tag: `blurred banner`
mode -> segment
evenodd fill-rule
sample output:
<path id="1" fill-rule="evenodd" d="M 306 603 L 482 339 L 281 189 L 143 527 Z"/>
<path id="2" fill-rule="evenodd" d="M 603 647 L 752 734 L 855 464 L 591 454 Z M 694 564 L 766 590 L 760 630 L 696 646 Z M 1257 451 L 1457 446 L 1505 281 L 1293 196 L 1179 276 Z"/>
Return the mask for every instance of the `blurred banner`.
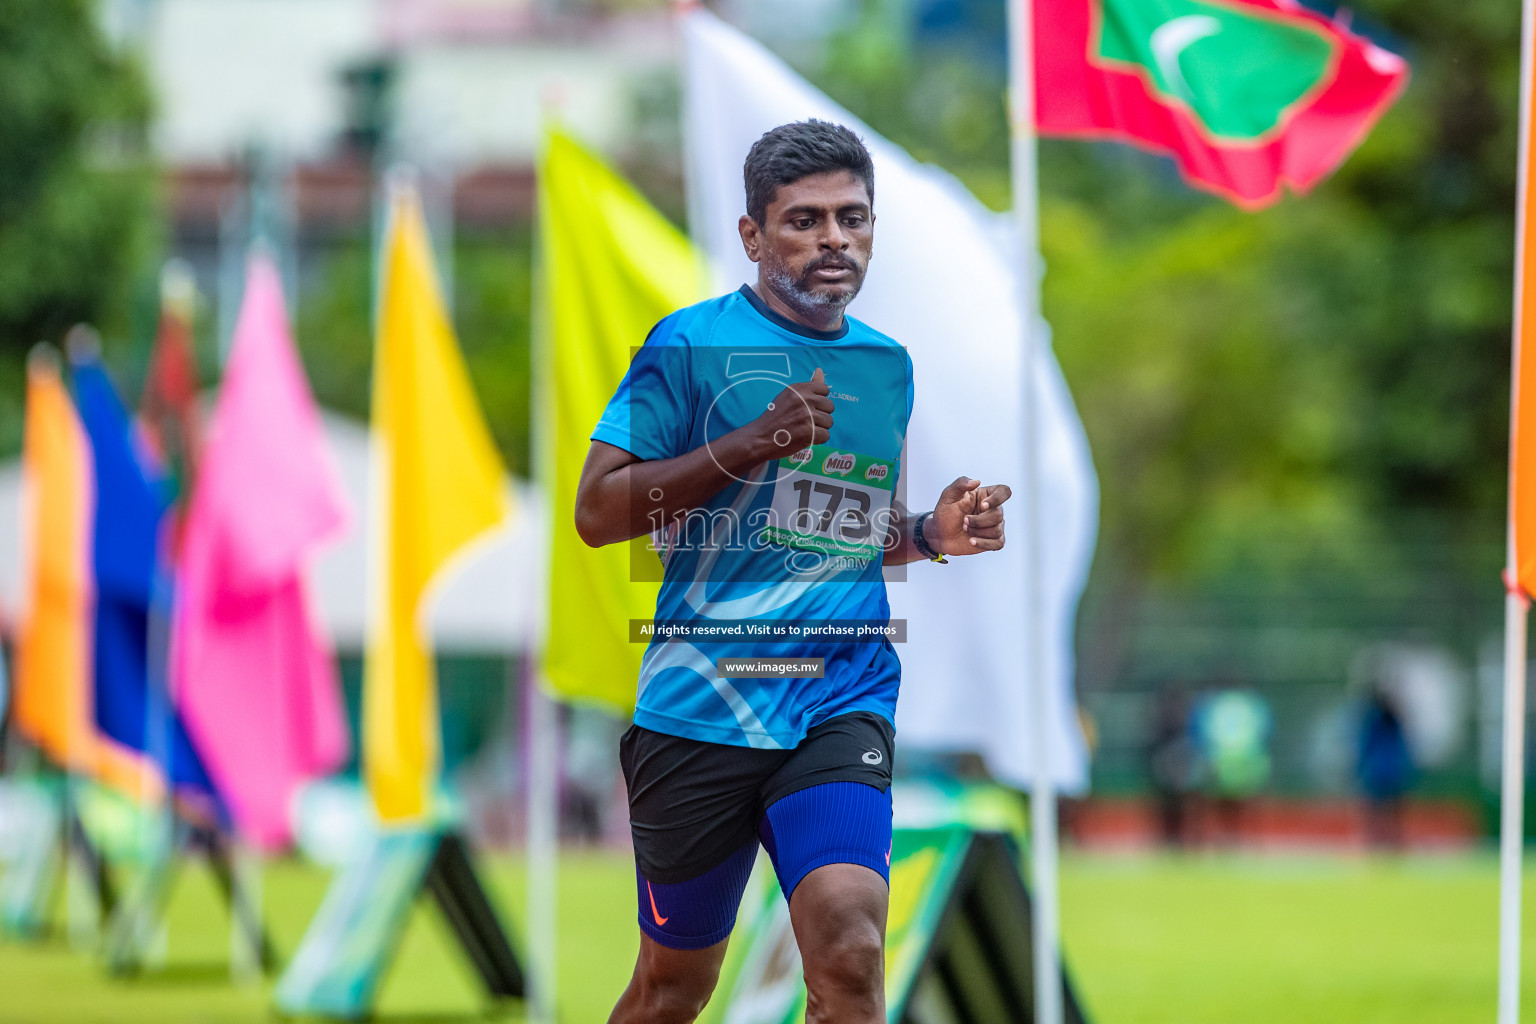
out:
<path id="1" fill-rule="evenodd" d="M 301 943 L 295 951 L 273 993 L 274 1004 L 283 1016 L 356 1020 L 372 1018 L 377 993 L 422 894 L 430 891 L 453 935 L 493 999 L 522 998 L 525 993 L 524 971 L 488 898 L 475 875 L 464 842 L 454 833 L 404 828 L 378 835 L 336 874 Z"/>
<path id="2" fill-rule="evenodd" d="M 268 255 L 253 256 L 229 358 L 184 522 L 172 637 L 171 692 L 243 837 L 268 850 L 286 846 L 291 839 L 290 804 L 299 786 L 344 764 L 350 744 L 332 647 L 308 608 L 304 573 L 316 550 L 345 526 L 349 512 L 324 442 L 322 424 L 289 331 L 277 268 Z"/>
<path id="3" fill-rule="evenodd" d="M 631 714 L 636 698 L 635 685 L 645 644 L 629 643 L 628 621 L 654 616 L 658 584 L 633 579 L 631 558 L 656 558 L 642 549 L 647 539 L 593 549 L 579 539 L 571 513 L 592 430 L 625 373 L 634 350 L 662 318 L 703 298 L 701 259 L 688 240 L 622 178 L 562 131 L 549 131 L 539 172 L 539 215 L 543 295 L 538 298 L 547 321 L 536 367 L 541 479 L 550 507 L 549 629 L 544 648 L 544 676 L 559 697 L 591 699 L 622 715 Z"/>
<path id="4" fill-rule="evenodd" d="M 1029 948 L 1032 901 L 1020 871 L 1016 836 L 964 825 L 964 809 L 957 806 L 947 809 L 954 824 L 927 828 L 895 827 L 890 860 L 890 906 L 886 932 L 885 994 L 889 1019 L 906 1022 L 1034 1020 L 1031 998 L 1034 982 Z M 771 871 L 759 870 L 751 877 L 714 996 L 699 1019 L 701 1024 L 795 1024 L 806 1019 L 807 994 L 788 905 Z M 1067 1024 L 1083 1024 L 1085 1017 L 1065 970 L 1060 980 Z"/>
<path id="5" fill-rule="evenodd" d="M 18 626 L 14 706 L 17 728 L 61 767 L 95 776 L 135 796 L 157 786 L 158 779 L 142 759 L 97 731 L 92 693 L 90 622 L 92 594 L 90 560 L 93 505 L 92 462 L 87 438 L 61 378 L 57 354 L 38 351 L 29 362 L 23 452 L 26 487 L 23 503 L 24 601 Z"/>
<path id="6" fill-rule="evenodd" d="M 685 135 L 694 233 L 714 262 L 721 291 L 757 278 L 743 251 L 736 223 L 744 211 L 742 164 L 753 142 L 776 125 L 813 117 L 844 124 L 862 136 L 876 164 L 877 243 L 863 290 L 848 312 L 908 347 L 917 388 L 906 453 L 907 504 L 916 511 L 929 508 L 944 486 L 961 474 L 1015 487 L 1011 517 L 1024 500 L 1021 402 L 1021 303 L 1016 291 L 1017 237 L 1009 218 L 990 212 L 945 171 L 918 163 L 816 90 L 765 49 L 704 11 L 686 14 Z M 1024 545 L 1017 543 L 993 555 L 942 567 L 919 562 L 906 568 L 911 580 L 888 588 L 892 615 L 909 623 L 896 725 L 905 749 L 981 753 L 995 778 L 1023 788 L 1031 779 L 1030 694 L 1025 681 Z M 1036 370 L 1040 497 L 1044 537 L 1045 669 L 1052 700 L 1053 768 L 1058 786 L 1078 792 L 1087 785 L 1087 755 L 1072 693 L 1074 616 L 1092 555 L 1097 526 L 1097 483 L 1081 424 L 1054 356 L 1042 345 Z"/>
<path id="7" fill-rule="evenodd" d="M 414 185 L 397 179 L 391 186 L 389 223 L 385 234 L 372 395 L 372 425 L 376 446 L 372 489 L 370 622 L 363 691 L 363 759 L 366 778 L 381 819 L 387 823 L 424 817 L 440 768 L 439 712 L 435 666 L 423 608 L 430 585 L 447 563 L 470 543 L 499 525 L 509 513 L 503 469 L 441 299 L 419 196 Z"/>
<path id="8" fill-rule="evenodd" d="M 1171 156 L 1189 182 L 1251 209 L 1279 200 L 1284 185 L 1305 192 L 1341 164 L 1407 86 L 1408 66 L 1401 58 L 1350 32 L 1347 26 L 1289 0 L 1237 0 L 1220 6 L 1187 0 L 1033 0 L 1036 114 L 1040 134 L 1115 139 Z"/>

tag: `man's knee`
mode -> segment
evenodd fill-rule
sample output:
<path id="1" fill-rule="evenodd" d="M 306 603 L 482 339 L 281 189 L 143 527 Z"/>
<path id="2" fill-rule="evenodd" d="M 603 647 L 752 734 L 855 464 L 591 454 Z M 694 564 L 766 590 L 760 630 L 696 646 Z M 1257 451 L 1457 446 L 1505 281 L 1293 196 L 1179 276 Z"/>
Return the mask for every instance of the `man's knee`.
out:
<path id="1" fill-rule="evenodd" d="M 636 1007 L 639 1013 L 635 1020 L 642 1020 L 649 1024 L 692 1024 L 703 1010 L 713 990 L 713 981 L 706 985 L 696 978 L 654 978 L 639 980 L 639 997 Z"/>
<path id="2" fill-rule="evenodd" d="M 676 951 L 667 949 L 644 937 L 640 957 L 630 983 L 610 1020 L 611 1024 L 691 1024 L 703 1010 L 715 987 L 724 953 L 724 944 L 698 951 Z"/>
<path id="3" fill-rule="evenodd" d="M 883 1021 L 884 930 L 888 892 L 884 878 L 869 868 L 848 864 L 834 864 L 815 869 L 800 882 L 789 903 L 801 952 L 806 984 L 810 998 L 808 1021 Z"/>
<path id="4" fill-rule="evenodd" d="M 851 916 L 834 927 L 832 936 L 821 944 L 804 962 L 805 980 L 813 1001 L 834 1001 L 841 1006 L 876 1006 L 883 1000 L 884 944 L 880 929 L 867 915 Z"/>

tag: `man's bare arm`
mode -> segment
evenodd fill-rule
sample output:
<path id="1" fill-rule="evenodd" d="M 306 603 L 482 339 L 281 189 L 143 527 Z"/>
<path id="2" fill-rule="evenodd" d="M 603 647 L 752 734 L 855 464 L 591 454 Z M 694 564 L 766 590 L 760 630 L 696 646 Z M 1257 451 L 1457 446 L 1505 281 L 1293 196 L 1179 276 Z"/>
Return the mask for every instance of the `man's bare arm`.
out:
<path id="1" fill-rule="evenodd" d="M 890 530 L 886 541 L 882 565 L 901 565 L 925 558 L 917 549 L 913 540 L 913 530 L 917 516 L 906 508 L 902 502 L 893 499 Z"/>
<path id="2" fill-rule="evenodd" d="M 590 546 L 597 547 L 647 534 L 672 518 L 702 506 L 732 482 L 767 461 L 787 456 L 810 444 L 826 442 L 832 422 L 832 402 L 820 368 L 810 380 L 788 386 L 754 421 L 683 455 L 662 460 L 644 460 L 622 448 L 599 441 L 592 442 L 578 486 L 575 514 L 578 534 Z"/>
<path id="3" fill-rule="evenodd" d="M 703 505 L 732 481 L 768 459 L 754 438 L 735 436 L 740 430 L 709 445 L 671 459 L 647 461 L 623 449 L 600 441 L 592 441 L 578 487 L 575 517 L 578 533 L 589 546 L 598 547 L 649 533 L 672 516 Z"/>

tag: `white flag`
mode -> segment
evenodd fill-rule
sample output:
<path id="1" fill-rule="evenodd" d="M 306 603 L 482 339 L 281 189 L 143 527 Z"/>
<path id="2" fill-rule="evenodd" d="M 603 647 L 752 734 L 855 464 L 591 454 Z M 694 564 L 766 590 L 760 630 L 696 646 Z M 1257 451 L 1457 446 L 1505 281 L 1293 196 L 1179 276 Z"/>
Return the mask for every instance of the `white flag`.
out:
<path id="1" fill-rule="evenodd" d="M 1021 385 L 1022 317 L 1017 287 L 1017 236 L 1010 219 L 989 211 L 946 171 L 924 165 L 874 133 L 754 41 L 700 9 L 686 15 L 685 135 L 694 236 L 714 261 L 722 291 L 756 280 L 756 267 L 744 256 L 736 225 L 745 208 L 742 167 L 751 144 L 772 127 L 813 117 L 845 125 L 863 137 L 875 162 L 875 246 L 864 288 L 848 311 L 907 347 L 914 365 L 916 391 L 904 469 L 906 502 L 915 511 L 931 508 L 943 487 L 962 474 L 1012 486 L 1007 547 L 1001 552 L 906 567 L 906 581 L 888 586 L 893 618 L 907 619 L 908 643 L 897 648 L 904 669 L 896 723 L 903 748 L 980 753 L 994 778 L 1027 789 L 1032 767 L 1025 651 L 1025 549 Z M 1036 374 L 1041 516 L 1044 533 L 1045 670 L 1052 716 L 1053 769 L 1058 787 L 1073 793 L 1087 788 L 1087 756 L 1072 694 L 1074 617 L 1095 544 L 1098 489 L 1083 430 L 1057 362 L 1043 343 Z"/>

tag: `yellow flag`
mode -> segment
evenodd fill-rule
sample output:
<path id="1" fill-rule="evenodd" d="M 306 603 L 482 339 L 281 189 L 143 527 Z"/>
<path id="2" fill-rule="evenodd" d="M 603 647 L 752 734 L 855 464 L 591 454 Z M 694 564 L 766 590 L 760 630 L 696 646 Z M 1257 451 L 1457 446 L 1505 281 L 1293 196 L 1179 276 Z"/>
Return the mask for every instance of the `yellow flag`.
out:
<path id="1" fill-rule="evenodd" d="M 654 616 L 657 583 L 638 581 L 632 567 L 657 560 L 641 540 L 594 550 L 576 534 L 573 511 L 577 486 L 592 430 L 623 377 L 633 351 L 662 317 L 703 298 L 702 261 L 688 240 L 613 170 L 565 134 L 554 130 L 547 135 L 539 176 L 541 251 L 545 334 L 538 349 L 535 384 L 539 402 L 540 479 L 550 507 L 551 553 L 548 625 L 543 674 L 558 696 L 595 701 L 626 714 L 632 711 L 643 644 L 629 642 L 629 620 Z"/>
<path id="2" fill-rule="evenodd" d="M 370 622 L 363 691 L 363 750 L 366 779 L 382 821 L 400 821 L 426 815 L 440 765 L 440 729 L 435 670 L 423 599 L 436 573 L 469 542 L 499 524 L 509 512 L 504 469 L 477 401 L 438 289 L 419 198 L 412 186 L 397 183 L 391 191 L 389 223 L 385 237 L 373 378 L 372 421 L 375 449 L 372 489 L 373 535 Z"/>
<path id="3" fill-rule="evenodd" d="M 90 560 L 90 536 L 93 508 L 91 455 L 88 440 L 61 378 L 57 358 L 39 353 L 28 362 L 23 450 L 26 486 L 23 508 L 25 534 L 23 583 L 26 605 L 17 630 L 15 712 L 18 728 L 62 767 L 99 779 L 132 795 L 158 796 L 161 779 L 145 760 L 100 733 L 94 722 L 90 660 L 92 595 Z"/>

